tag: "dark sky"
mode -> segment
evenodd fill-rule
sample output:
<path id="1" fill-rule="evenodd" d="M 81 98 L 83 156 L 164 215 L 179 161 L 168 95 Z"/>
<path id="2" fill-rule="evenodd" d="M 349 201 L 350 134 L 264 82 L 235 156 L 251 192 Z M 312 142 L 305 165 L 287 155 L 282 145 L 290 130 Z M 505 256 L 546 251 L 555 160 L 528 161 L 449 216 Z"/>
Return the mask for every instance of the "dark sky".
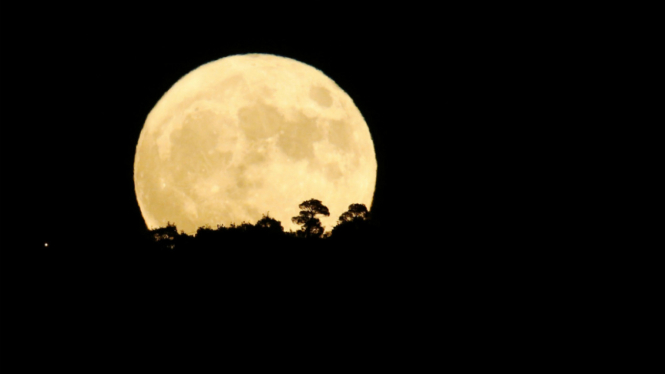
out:
<path id="1" fill-rule="evenodd" d="M 31 261 L 15 261 L 13 254 L 27 254 L 47 241 L 55 248 L 75 244 L 108 241 L 129 245 L 146 229 L 134 194 L 133 169 L 135 149 L 145 118 L 162 95 L 182 76 L 206 62 L 240 53 L 267 53 L 289 57 L 320 69 L 350 95 L 369 125 L 379 164 L 373 212 L 389 234 L 374 249 L 393 248 L 401 254 L 378 267 L 373 257 L 368 267 L 385 275 L 368 278 L 365 288 L 351 284 L 347 289 L 358 296 L 325 324 L 346 313 L 364 326 L 343 339 L 362 342 L 357 352 L 365 352 L 368 345 L 354 334 L 371 321 L 376 321 L 379 332 L 393 336 L 396 320 L 426 324 L 403 329 L 428 333 L 442 321 L 435 304 L 441 303 L 463 318 L 448 318 L 447 326 L 458 326 L 471 340 L 481 335 L 467 333 L 469 326 L 481 326 L 491 313 L 513 304 L 505 292 L 533 285 L 534 289 L 517 296 L 530 304 L 515 314 L 518 318 L 540 307 L 532 302 L 534 295 L 544 294 L 533 280 L 553 258 L 534 250 L 534 244 L 549 243 L 550 236 L 532 237 L 544 225 L 535 213 L 543 210 L 543 201 L 553 201 L 553 194 L 538 194 L 540 187 L 557 183 L 552 177 L 537 174 L 548 166 L 536 156 L 546 139 L 564 131 L 555 119 L 557 106 L 566 107 L 566 97 L 552 90 L 546 98 L 541 89 L 557 78 L 557 70 L 540 63 L 557 57 L 536 48 L 547 43 L 528 24 L 516 26 L 492 10 L 473 4 L 467 9 L 437 9 L 407 5 L 391 8 L 387 3 L 362 11 L 359 5 L 329 2 L 306 7 L 274 2 L 273 9 L 257 2 L 247 2 L 244 9 L 233 9 L 224 1 L 214 7 L 178 1 L 173 9 L 165 2 L 153 6 L 117 3 L 63 5 L 59 3 L 0 3 L 0 234 L 4 315 L 10 335 L 39 343 L 43 339 L 78 357 L 80 352 L 62 344 L 61 337 L 70 335 L 95 350 L 100 338 L 120 331 L 122 344 L 107 350 L 115 356 L 98 360 L 96 365 L 115 362 L 128 341 L 145 345 L 136 335 L 155 315 L 138 310 L 134 304 L 151 305 L 152 279 L 139 288 L 127 280 L 119 293 L 114 282 L 125 278 L 125 269 L 108 269 L 113 281 L 101 286 L 105 293 L 88 283 L 98 268 L 85 257 L 60 258 L 73 275 L 50 269 L 51 279 L 34 270 Z M 208 292 L 195 301 L 183 290 L 180 306 L 196 305 L 189 313 L 215 309 L 205 305 L 227 295 Z M 58 362 L 40 359 L 42 350 L 3 339 L 27 357 L 16 364 L 37 361 L 50 365 Z M 327 303 L 295 310 L 296 318 L 333 305 Z M 358 318 L 357 302 L 380 306 Z M 171 334 L 166 322 L 153 323 L 152 331 Z M 160 312 L 176 305 L 169 301 L 145 310 Z M 218 320 L 211 311 L 208 320 L 192 313 L 188 322 Z M 262 313 L 280 305 L 267 303 L 253 310 Z M 320 294 L 319 288 L 300 297 L 300 303 Z M 167 301 L 178 284 L 164 288 Z M 377 291 L 383 291 L 384 303 L 375 303 Z M 400 343 L 432 339 L 405 337 Z M 203 324 L 193 329 L 208 332 L 211 326 Z M 343 274 L 334 270 L 330 278 L 337 281 Z M 539 108 L 542 102 L 557 103 L 550 108 Z M 501 319 L 494 326 L 514 326 Z M 431 322 L 422 316 L 437 311 Z M 521 253 L 514 249 L 522 245 L 529 250 Z M 125 301 L 125 290 L 135 297 Z M 113 264 L 132 263 L 118 258 Z M 47 255 L 40 263 L 49 268 Z M 105 253 L 93 259 L 105 261 Z M 529 19 L 538 23 L 538 13 Z M 177 346 L 193 341 L 185 338 Z"/>
<path id="2" fill-rule="evenodd" d="M 442 73 L 430 70 L 445 60 L 438 42 L 420 45 L 413 30 L 406 30 L 395 24 L 389 29 L 367 18 L 355 20 L 351 17 L 277 22 L 257 18 L 225 19 L 211 25 L 196 21 L 184 22 L 178 18 L 159 19 L 157 15 L 99 11 L 93 18 L 79 17 L 60 7 L 13 20 L 7 12 L 3 13 L 2 46 L 2 130 L 3 210 L 10 212 L 13 225 L 30 227 L 33 242 L 56 241 L 110 229 L 130 233 L 143 229 L 144 225 L 134 194 L 133 167 L 135 147 L 146 116 L 163 93 L 182 76 L 204 63 L 230 55 L 245 53 L 270 53 L 295 59 L 320 69 L 348 93 L 359 108 L 370 128 L 378 159 L 378 179 L 374 206 L 377 217 L 390 216 L 390 205 L 403 205 L 408 197 L 404 188 L 413 183 L 432 183 L 432 179 L 416 181 L 407 179 L 428 160 L 411 165 L 411 154 L 420 147 L 413 140 L 423 136 L 431 136 L 444 121 L 432 116 L 427 124 L 420 120 L 425 112 L 443 113 L 442 90 L 434 84 Z M 430 172 L 440 172 L 435 166 Z"/>
<path id="3" fill-rule="evenodd" d="M 158 100 L 180 77 L 206 62 L 235 54 L 268 53 L 292 58 L 320 69 L 350 95 L 368 123 L 377 154 L 378 174 L 374 205 L 375 217 L 385 222 L 413 224 L 421 213 L 450 212 L 445 219 L 461 226 L 481 200 L 490 201 L 506 181 L 505 167 L 497 156 L 512 152 L 501 145 L 517 131 L 513 124 L 520 120 L 511 110 L 521 98 L 514 98 L 514 70 L 529 61 L 514 61 L 516 41 L 499 24 L 479 21 L 478 12 L 451 12 L 435 15 L 424 9 L 361 10 L 342 6 L 321 6 L 304 13 L 286 8 L 256 12 L 214 8 L 172 9 L 169 15 L 144 9 L 95 7 L 82 17 L 75 9 L 53 5 L 33 11 L 28 5 L 2 4 L 1 44 L 2 146 L 2 202 L 4 227 L 27 228 L 26 238 L 36 243 L 93 234 L 110 229 L 129 238 L 144 227 L 133 186 L 133 164 L 135 147 L 146 116 Z"/>

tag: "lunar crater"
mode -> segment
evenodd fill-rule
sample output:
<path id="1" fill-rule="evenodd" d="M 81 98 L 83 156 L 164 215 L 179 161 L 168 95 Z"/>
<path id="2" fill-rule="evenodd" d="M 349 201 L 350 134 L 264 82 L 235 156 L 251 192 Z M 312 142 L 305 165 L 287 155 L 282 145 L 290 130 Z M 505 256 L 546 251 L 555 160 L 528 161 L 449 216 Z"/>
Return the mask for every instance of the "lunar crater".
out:
<path id="1" fill-rule="evenodd" d="M 330 91 L 323 87 L 315 86 L 311 87 L 309 97 L 322 107 L 328 108 L 332 105 L 333 101 Z"/>

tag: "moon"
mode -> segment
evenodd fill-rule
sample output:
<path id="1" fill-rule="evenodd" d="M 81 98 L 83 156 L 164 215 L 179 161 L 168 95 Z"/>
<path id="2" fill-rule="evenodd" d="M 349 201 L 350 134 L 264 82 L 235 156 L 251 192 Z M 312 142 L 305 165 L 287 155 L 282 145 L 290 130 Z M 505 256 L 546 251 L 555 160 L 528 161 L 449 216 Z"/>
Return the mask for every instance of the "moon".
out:
<path id="1" fill-rule="evenodd" d="M 328 232 L 353 202 L 371 207 L 376 181 L 377 165 L 373 142 L 366 122 L 351 98 L 332 80 L 314 67 L 292 59 L 268 54 L 231 55 L 200 66 L 177 81 L 163 96 L 147 116 L 136 148 L 134 171 L 135 190 L 140 210 L 149 229 L 167 226 L 168 222 L 175 223 L 179 230 L 191 235 L 204 226 L 256 223 L 265 213 L 280 221 L 286 230 L 299 230 L 290 218 L 299 214 L 298 204 L 310 199 L 317 199 L 330 209 L 331 216 L 319 218 Z"/>

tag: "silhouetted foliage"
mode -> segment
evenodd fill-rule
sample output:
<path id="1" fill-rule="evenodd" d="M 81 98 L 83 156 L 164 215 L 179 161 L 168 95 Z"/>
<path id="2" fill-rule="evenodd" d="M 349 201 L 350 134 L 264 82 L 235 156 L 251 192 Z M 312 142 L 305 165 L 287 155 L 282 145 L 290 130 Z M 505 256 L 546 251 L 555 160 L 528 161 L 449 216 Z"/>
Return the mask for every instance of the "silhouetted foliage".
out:
<path id="1" fill-rule="evenodd" d="M 269 215 L 264 215 L 257 223 L 255 226 L 258 229 L 264 232 L 276 234 L 280 234 L 284 232 L 281 222 L 273 218 L 269 217 Z"/>
<path id="2" fill-rule="evenodd" d="M 330 214 L 328 208 L 323 205 L 321 201 L 315 199 L 311 199 L 300 204 L 299 207 L 301 210 L 299 215 L 292 218 L 292 222 L 303 226 L 298 235 L 309 238 L 320 238 L 322 235 L 324 230 L 319 219 L 315 217 L 318 215 L 329 216 Z"/>
<path id="3" fill-rule="evenodd" d="M 166 227 L 150 230 L 151 247 L 160 250 L 168 249 L 183 253 L 195 254 L 204 252 L 217 256 L 224 256 L 234 253 L 238 254 L 252 248 L 256 249 L 295 248 L 309 248 L 311 243 L 318 243 L 324 246 L 343 243 L 342 249 L 349 250 L 368 248 L 376 230 L 371 221 L 368 209 L 362 204 L 350 204 L 348 210 L 339 216 L 338 222 L 331 232 L 325 232 L 320 220 L 317 216 L 330 216 L 330 210 L 318 200 L 311 199 L 299 204 L 300 214 L 292 218 L 293 222 L 302 226 L 297 232 L 285 231 L 281 222 L 265 213 L 255 224 L 244 222 L 238 224 L 232 223 L 228 226 L 218 225 L 214 228 L 206 225 L 199 228 L 193 236 L 178 232 L 176 225 L 169 222 Z"/>
<path id="4" fill-rule="evenodd" d="M 351 204 L 348 209 L 348 211 L 344 213 L 339 217 L 338 224 L 346 222 L 351 222 L 357 219 L 361 219 L 364 220 L 368 218 L 369 212 L 364 204 Z"/>
<path id="5" fill-rule="evenodd" d="M 372 229 L 369 219 L 369 212 L 364 204 L 351 204 L 347 212 L 344 212 L 339 218 L 337 226 L 334 227 L 332 231 L 332 237 L 338 240 L 341 239 L 354 244 L 363 244 L 359 242 L 366 239 L 370 236 Z"/>
<path id="6" fill-rule="evenodd" d="M 167 222 L 167 226 L 159 228 L 152 230 L 153 237 L 156 242 L 162 246 L 169 249 L 174 249 L 175 245 L 175 241 L 179 238 L 179 236 L 176 225 L 170 222 Z"/>

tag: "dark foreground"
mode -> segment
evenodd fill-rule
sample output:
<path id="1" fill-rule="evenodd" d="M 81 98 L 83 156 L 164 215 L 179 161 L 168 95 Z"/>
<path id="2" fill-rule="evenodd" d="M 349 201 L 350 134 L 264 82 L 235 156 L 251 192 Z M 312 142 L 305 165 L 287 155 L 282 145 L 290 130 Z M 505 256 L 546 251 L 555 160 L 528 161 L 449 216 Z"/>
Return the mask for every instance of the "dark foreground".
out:
<path id="1" fill-rule="evenodd" d="M 129 242 L 110 235 L 95 241 L 83 240 L 66 247 L 35 245 L 19 257 L 3 257 L 11 265 L 3 276 L 3 359 L 9 368 L 42 369 L 57 367 L 95 371 L 100 368 L 125 369 L 134 361 L 154 361 L 156 366 L 181 364 L 193 371 L 198 362 L 183 357 L 199 356 L 224 361 L 243 357 L 253 364 L 285 359 L 302 363 L 315 358 L 325 367 L 340 363 L 329 356 L 351 357 L 360 356 L 403 363 L 405 369 L 417 367 L 413 354 L 473 354 L 476 345 L 497 344 L 497 340 L 515 338 L 515 333 L 529 340 L 560 322 L 539 320 L 543 308 L 554 308 L 543 295 L 551 295 L 553 287 L 538 274 L 544 266 L 525 267 L 524 252 L 478 250 L 459 243 L 453 248 L 445 248 L 440 242 L 404 240 L 381 229 L 371 233 L 343 238 L 311 239 L 283 236 L 276 238 L 241 236 L 220 243 L 183 239 L 170 248 L 167 242 L 150 240 L 149 235 Z M 516 326 L 533 323 L 533 330 L 517 332 Z"/>

